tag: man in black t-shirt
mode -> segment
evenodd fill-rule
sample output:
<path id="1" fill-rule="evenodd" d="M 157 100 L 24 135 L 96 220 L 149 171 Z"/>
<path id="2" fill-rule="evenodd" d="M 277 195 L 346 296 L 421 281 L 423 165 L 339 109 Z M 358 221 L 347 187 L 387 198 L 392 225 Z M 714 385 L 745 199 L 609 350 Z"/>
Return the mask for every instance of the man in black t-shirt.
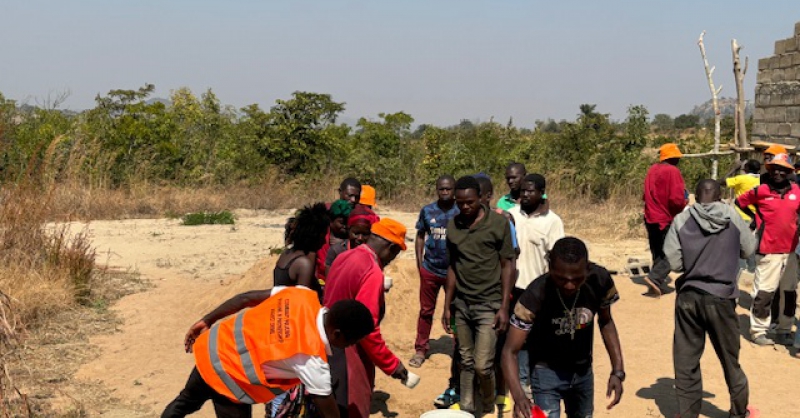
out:
<path id="1" fill-rule="evenodd" d="M 617 331 L 609 307 L 620 298 L 607 269 L 588 261 L 588 252 L 584 243 L 575 237 L 566 237 L 557 241 L 549 255 L 549 271 L 532 282 L 520 297 L 512 315 L 506 343 L 503 349 L 502 364 L 507 384 L 515 401 L 515 416 L 531 417 L 531 404 L 520 385 L 517 356 L 527 339 L 532 375 L 531 387 L 535 403 L 551 418 L 560 418 L 560 402 L 563 398 L 567 418 L 591 418 L 593 411 L 594 383 L 592 368 L 592 356 L 594 319 L 596 315 L 603 339 L 611 360 L 612 372 L 608 382 L 607 394 L 614 397 L 607 409 L 613 408 L 621 399 L 625 377 L 622 353 Z"/>

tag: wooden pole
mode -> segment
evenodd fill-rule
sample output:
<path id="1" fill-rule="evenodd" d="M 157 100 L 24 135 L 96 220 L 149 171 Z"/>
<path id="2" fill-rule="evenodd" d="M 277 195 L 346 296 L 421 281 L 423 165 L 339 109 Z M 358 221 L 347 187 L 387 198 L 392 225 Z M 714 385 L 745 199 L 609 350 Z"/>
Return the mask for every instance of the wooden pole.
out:
<path id="1" fill-rule="evenodd" d="M 712 94 L 712 101 L 714 112 L 715 121 L 714 140 L 714 147 L 712 157 L 712 179 L 717 179 L 718 171 L 718 159 L 720 139 L 720 112 L 718 102 L 718 96 L 723 87 L 715 88 L 712 76 L 715 69 L 714 67 L 709 67 L 706 55 L 703 39 L 706 32 L 705 29 L 700 35 L 698 41 L 698 45 L 700 49 L 710 90 Z"/>
<path id="2" fill-rule="evenodd" d="M 746 114 L 745 97 L 743 83 L 748 67 L 749 61 L 746 56 L 744 68 L 741 67 L 739 53 L 742 48 L 734 38 L 732 41 L 733 65 L 733 70 L 735 78 L 737 96 L 735 120 L 736 132 L 735 138 L 738 146 L 743 148 L 747 146 Z"/>

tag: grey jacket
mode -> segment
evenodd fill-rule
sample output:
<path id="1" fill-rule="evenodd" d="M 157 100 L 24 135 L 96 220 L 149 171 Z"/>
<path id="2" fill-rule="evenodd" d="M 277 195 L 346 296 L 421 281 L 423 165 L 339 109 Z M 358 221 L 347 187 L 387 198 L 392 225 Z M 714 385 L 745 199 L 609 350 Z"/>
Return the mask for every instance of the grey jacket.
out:
<path id="1" fill-rule="evenodd" d="M 664 252 L 672 270 L 683 273 L 676 283 L 678 291 L 689 286 L 722 298 L 736 298 L 739 294 L 737 282 L 739 266 L 738 259 L 750 257 L 756 249 L 756 240 L 748 225 L 731 206 L 721 202 L 715 202 L 704 204 L 697 203 L 675 217 L 667 235 L 664 246 Z"/>

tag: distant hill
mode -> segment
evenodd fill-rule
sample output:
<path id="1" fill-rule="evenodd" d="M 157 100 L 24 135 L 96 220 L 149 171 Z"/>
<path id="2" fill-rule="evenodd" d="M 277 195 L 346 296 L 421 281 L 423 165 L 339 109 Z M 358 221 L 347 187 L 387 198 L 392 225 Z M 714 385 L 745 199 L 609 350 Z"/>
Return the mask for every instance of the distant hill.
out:
<path id="1" fill-rule="evenodd" d="M 689 114 L 698 116 L 702 122 L 714 118 L 712 99 L 702 104 L 695 106 Z M 733 116 L 735 112 L 736 100 L 735 98 L 723 98 L 718 99 L 720 111 L 723 117 L 728 115 Z M 745 111 L 745 117 L 748 118 L 752 116 L 754 107 L 751 102 L 746 102 Z"/>

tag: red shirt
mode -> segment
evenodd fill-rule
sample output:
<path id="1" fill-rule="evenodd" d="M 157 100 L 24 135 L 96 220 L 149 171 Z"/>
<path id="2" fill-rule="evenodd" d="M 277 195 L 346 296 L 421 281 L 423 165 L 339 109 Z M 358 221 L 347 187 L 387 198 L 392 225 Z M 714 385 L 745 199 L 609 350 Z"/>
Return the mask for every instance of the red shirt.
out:
<path id="1" fill-rule="evenodd" d="M 646 175 L 644 182 L 644 191 L 643 198 L 645 205 L 644 214 L 645 222 L 658 225 L 662 230 L 671 223 L 674 217 L 682 211 L 686 205 L 685 186 L 680 170 L 676 166 L 666 163 L 658 163 L 651 166 Z"/>
<path id="2" fill-rule="evenodd" d="M 324 297 L 324 305 L 329 308 L 337 301 L 347 299 L 354 299 L 364 304 L 371 312 L 376 325 L 375 330 L 363 339 L 359 343 L 373 363 L 387 375 L 395 371 L 400 361 L 386 345 L 381 333 L 379 324 L 385 312 L 384 285 L 384 277 L 382 269 L 374 252 L 366 243 L 352 250 L 347 251 L 338 256 L 331 266 L 326 282 Z"/>
<path id="3" fill-rule="evenodd" d="M 331 238 L 330 228 L 328 228 L 324 242 L 323 246 L 316 252 L 316 268 L 315 275 L 317 279 L 320 283 L 324 285 L 326 281 L 326 263 L 327 255 L 330 249 L 330 236 Z"/>
<path id="4" fill-rule="evenodd" d="M 741 195 L 737 200 L 738 206 L 743 207 L 750 205 L 756 206 L 756 225 L 761 234 L 759 245 L 757 252 L 761 254 L 786 254 L 794 252 L 798 244 L 798 211 L 800 211 L 800 187 L 791 182 L 790 189 L 783 195 L 771 189 L 768 185 L 764 184 Z"/>

